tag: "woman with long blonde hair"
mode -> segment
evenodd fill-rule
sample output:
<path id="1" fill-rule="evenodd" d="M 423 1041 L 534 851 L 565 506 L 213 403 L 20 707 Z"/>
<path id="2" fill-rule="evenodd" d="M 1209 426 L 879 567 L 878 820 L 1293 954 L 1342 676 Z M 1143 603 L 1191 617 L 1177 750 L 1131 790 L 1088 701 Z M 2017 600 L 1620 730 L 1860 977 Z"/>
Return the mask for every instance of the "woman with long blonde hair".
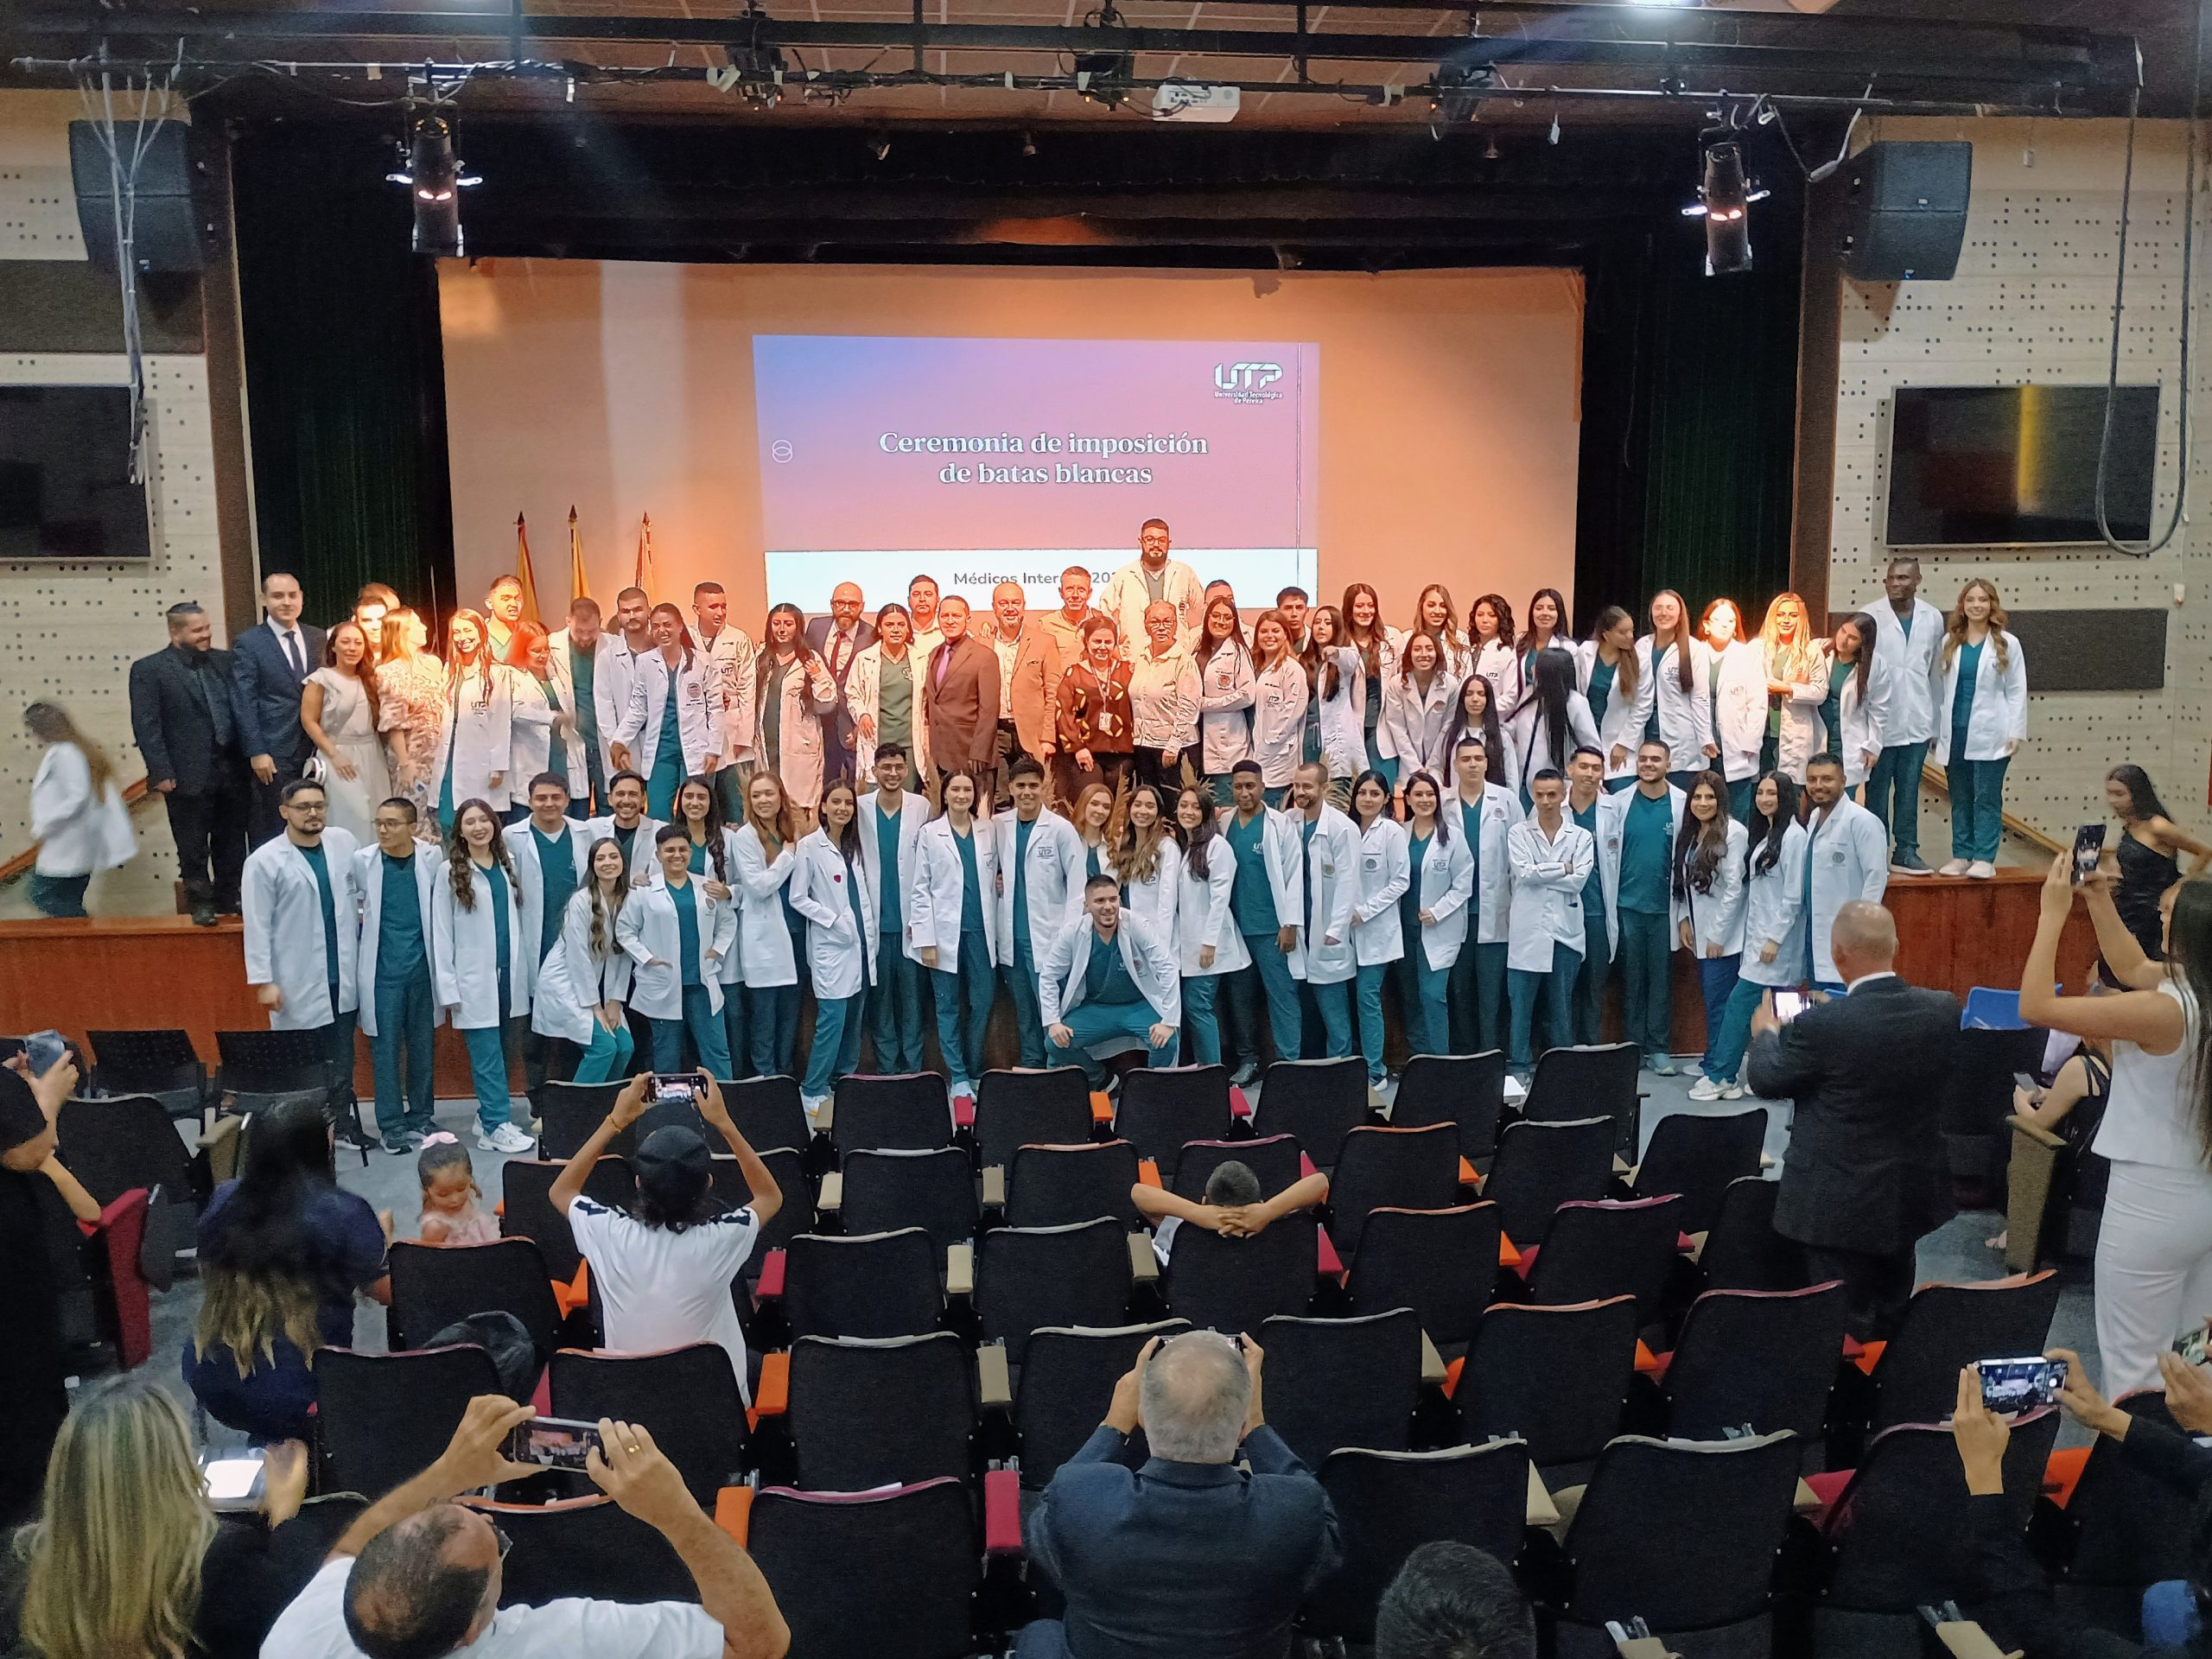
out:
<path id="1" fill-rule="evenodd" d="M 1951 800 L 1954 855 L 1939 873 L 1991 878 L 2001 839 L 2003 782 L 2010 758 L 2027 734 L 2027 679 L 2021 643 L 2006 629 L 2007 617 L 1993 584 L 1980 576 L 1967 581 L 1949 619 L 1937 662 L 1942 678 L 1932 758 L 1945 769 Z"/>
<path id="2" fill-rule="evenodd" d="M 385 744 L 394 793 L 407 798 L 417 809 L 418 834 L 428 840 L 436 837 L 436 762 L 442 732 L 446 686 L 445 665 L 427 650 L 429 630 L 413 609 L 397 605 L 384 614 L 379 630 L 377 661 L 378 727 Z"/>
<path id="3" fill-rule="evenodd" d="M 41 699 L 25 708 L 24 726 L 42 747 L 30 791 L 32 831 L 39 845 L 31 882 L 31 900 L 42 915 L 73 918 L 86 916 L 83 900 L 92 874 L 127 861 L 137 849 L 109 757 L 99 744 L 82 733 L 60 703 Z"/>
<path id="4" fill-rule="evenodd" d="M 1762 772 L 1773 769 L 1800 786 L 1820 735 L 1815 713 L 1828 692 L 1822 641 L 1814 633 L 1807 604 L 1796 593 L 1785 591 L 1769 602 L 1760 630 L 1759 646 L 1766 671 L 1768 702 L 1767 739 L 1762 752 Z"/>
<path id="5" fill-rule="evenodd" d="M 791 903 L 791 885 L 799 876 L 797 847 L 799 829 L 790 794 L 776 772 L 760 769 L 747 783 L 745 821 L 735 828 L 729 843 L 739 889 L 738 948 L 747 1007 L 749 1052 L 753 1071 L 762 1076 L 788 1075 L 793 1061 L 798 1020 L 798 965 L 804 957 L 804 918 Z"/>
<path id="6" fill-rule="evenodd" d="M 1448 588 L 1440 583 L 1432 583 L 1423 588 L 1416 601 L 1414 632 L 1427 632 L 1437 639 L 1443 651 L 1445 671 L 1454 679 L 1463 681 L 1474 671 L 1474 653 L 1469 639 L 1459 626 L 1452 597 Z"/>
<path id="7" fill-rule="evenodd" d="M 1668 588 L 1655 594 L 1649 609 L 1650 629 L 1635 646 L 1649 684 L 1643 739 L 1662 741 L 1669 749 L 1669 781 L 1684 791 L 1717 752 L 1712 725 L 1707 653 L 1693 632 L 1693 621 L 1681 594 Z"/>
<path id="8" fill-rule="evenodd" d="M 1076 794 L 1069 813 L 1084 850 L 1085 879 L 1103 874 L 1114 874 L 1112 840 L 1122 799 L 1116 790 L 1102 781 L 1084 785 Z"/>

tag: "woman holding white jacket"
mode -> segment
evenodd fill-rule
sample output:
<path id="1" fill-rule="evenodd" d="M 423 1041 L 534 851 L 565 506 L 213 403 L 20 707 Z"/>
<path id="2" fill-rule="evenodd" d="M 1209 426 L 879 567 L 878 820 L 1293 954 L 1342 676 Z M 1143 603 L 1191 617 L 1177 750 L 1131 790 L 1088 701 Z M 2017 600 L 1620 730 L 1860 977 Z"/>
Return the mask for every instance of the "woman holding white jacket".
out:
<path id="1" fill-rule="evenodd" d="M 1745 861 L 1749 831 L 1728 814 L 1726 784 L 1716 770 L 1699 773 L 1689 790 L 1670 859 L 1670 912 L 1679 947 L 1690 953 L 1698 969 L 1705 1014 L 1707 1060 L 1719 1049 L 1726 1010 L 1738 979 L 1745 938 Z M 1716 1070 L 1702 1067 L 1697 1099 L 1718 1099 L 1722 1084 Z"/>
<path id="2" fill-rule="evenodd" d="M 1715 744 L 1719 752 L 1713 768 L 1723 777 L 1728 792 L 1727 810 L 1740 823 L 1749 818 L 1751 785 L 1760 768 L 1760 753 L 1766 734 L 1768 692 L 1764 652 L 1758 641 L 1745 639 L 1742 614 L 1734 601 L 1722 597 L 1707 604 L 1700 630 L 1707 651 Z"/>
<path id="3" fill-rule="evenodd" d="M 1384 682 L 1384 727 L 1402 778 L 1418 771 L 1441 777 L 1447 766 L 1443 747 L 1465 677 L 1452 677 L 1440 641 L 1424 631 L 1405 637 L 1394 671 Z"/>
<path id="4" fill-rule="evenodd" d="M 821 804 L 821 824 L 800 841 L 797 851 L 798 871 L 792 879 L 792 904 L 807 920 L 808 957 L 818 1013 L 801 1097 L 812 1116 L 817 1117 L 838 1079 L 858 1070 L 864 1004 L 876 973 L 879 934 L 878 899 L 862 864 L 856 795 L 850 782 L 838 779 L 826 786 Z"/>
<path id="5" fill-rule="evenodd" d="M 632 1006 L 651 1021 L 655 1071 L 681 1071 L 684 1035 L 688 1030 L 700 1067 L 715 1077 L 733 1075 L 721 1015 L 723 1002 L 721 965 L 736 947 L 737 921 L 730 910 L 690 868 L 691 842 L 683 826 L 670 823 L 656 833 L 655 849 L 663 879 L 651 887 L 633 890 L 618 922 L 617 938 L 635 962 Z"/>
<path id="6" fill-rule="evenodd" d="M 1682 790 L 1718 752 L 1712 727 L 1708 655 L 1693 634 L 1685 604 L 1678 592 L 1663 589 L 1653 598 L 1649 611 L 1652 630 L 1636 643 L 1639 677 L 1650 688 L 1643 703 L 1648 721 L 1641 738 L 1656 738 L 1669 748 L 1669 782 Z"/>
<path id="7" fill-rule="evenodd" d="M 2027 679 L 2021 643 L 2005 629 L 2006 616 L 1993 584 L 1976 577 L 1965 583 L 1936 659 L 1942 679 L 1933 752 L 1936 763 L 1945 767 L 1951 798 L 1954 856 L 1939 873 L 1991 878 L 2001 838 L 2003 783 L 2009 760 L 2027 733 Z"/>
<path id="8" fill-rule="evenodd" d="M 1889 692 L 1889 666 L 1877 658 L 1874 647 L 1877 625 L 1872 616 L 1861 612 L 1840 620 L 1823 653 L 1825 698 L 1814 711 L 1819 734 L 1814 753 L 1827 753 L 1842 762 L 1847 789 L 1859 789 L 1875 764 L 1885 742 Z"/>
<path id="9" fill-rule="evenodd" d="M 99 745 L 80 733 L 59 703 L 39 700 L 25 709 L 25 728 L 43 747 L 30 791 L 31 830 L 39 843 L 30 893 L 35 908 L 47 916 L 79 918 L 87 915 L 82 901 L 92 874 L 125 863 L 137 851 L 136 842 L 108 756 Z"/>
<path id="10" fill-rule="evenodd" d="M 991 920 L 998 869 L 994 829 L 976 817 L 976 780 L 967 773 L 953 773 L 943 783 L 943 810 L 923 830 L 918 839 L 919 868 L 911 924 L 910 950 L 931 974 L 941 1052 L 957 1096 L 971 1093 L 982 1071 L 984 1044 L 995 986 L 997 952 Z"/>
<path id="11" fill-rule="evenodd" d="M 480 1148 L 512 1154 L 530 1151 L 533 1141 L 512 1123 L 505 1033 L 508 1020 L 529 1014 L 536 954 L 524 939 L 517 882 L 497 813 L 490 803 L 472 798 L 461 803 L 448 842 L 448 872 L 433 890 L 431 959 L 439 1005 L 465 1040 L 478 1107 Z"/>
<path id="12" fill-rule="evenodd" d="M 454 824 L 458 804 L 471 799 L 486 800 L 502 817 L 511 803 L 513 672 L 493 660 L 483 618 L 473 610 L 456 610 L 448 625 L 448 662 L 442 715 L 431 776 L 437 778 L 436 811 L 440 829 L 449 831 Z"/>
<path id="13" fill-rule="evenodd" d="M 1230 775 L 1236 762 L 1251 754 L 1256 682 L 1251 654 L 1245 645 L 1235 601 L 1224 594 L 1208 602 L 1194 654 L 1199 668 L 1199 767 L 1217 807 L 1230 804 Z"/>
<path id="14" fill-rule="evenodd" d="M 1777 770 L 1765 772 L 1752 787 L 1752 816 L 1745 831 L 1742 940 L 1738 975 L 1722 1016 L 1718 1039 L 1709 1035 L 1701 1079 L 1691 1090 L 1699 1098 L 1738 1099 L 1745 1092 L 1738 1077 L 1749 1042 L 1751 1013 L 1770 988 L 1796 985 L 1802 979 L 1806 950 L 1805 871 L 1809 845 L 1808 833 L 1797 817 L 1799 789 L 1786 774 Z M 1713 1096 L 1698 1093 L 1707 1084 L 1714 1085 Z"/>
<path id="15" fill-rule="evenodd" d="M 865 787 L 873 787 L 875 755 L 880 744 L 896 741 L 906 749 L 916 779 L 933 779 L 922 698 L 923 659 L 912 645 L 912 619 L 903 604 L 885 604 L 875 618 L 876 641 L 859 653 L 848 673 L 844 694 L 855 734 L 855 774 Z"/>
<path id="16" fill-rule="evenodd" d="M 798 931 L 805 924 L 792 904 L 790 885 L 797 874 L 796 830 L 791 805 L 780 779 L 772 772 L 760 769 L 747 781 L 746 823 L 737 828 L 730 846 L 736 887 L 741 896 L 737 939 L 743 981 L 747 988 L 749 1038 L 753 1070 L 760 1077 L 789 1075 L 795 1052 L 798 1020 Z"/>
<path id="17" fill-rule="evenodd" d="M 566 1040 L 585 1050 L 571 1081 L 588 1084 L 626 1076 L 635 1045 L 624 1013 L 632 982 L 632 960 L 618 938 L 620 915 L 632 890 L 627 864 L 617 842 L 603 837 L 588 849 L 587 885 L 572 893 L 563 912 L 560 938 L 539 965 L 530 1018 L 534 1033 Z"/>
<path id="18" fill-rule="evenodd" d="M 1179 887 L 1173 946 L 1180 971 L 1185 1029 L 1190 1042 L 1192 1065 L 1220 1065 L 1222 1053 L 1217 1003 L 1222 977 L 1249 966 L 1250 952 L 1233 918 L 1230 907 L 1237 861 L 1226 836 L 1221 833 L 1210 797 L 1198 789 L 1186 789 L 1179 795 L 1174 818 L 1179 864 Z"/>
<path id="19" fill-rule="evenodd" d="M 1356 961 L 1357 1009 L 1360 1047 L 1365 1060 L 1370 1087 L 1384 1083 L 1382 987 L 1390 965 L 1406 954 L 1398 904 L 1411 879 L 1406 830 L 1389 816 L 1391 788 L 1380 771 L 1369 770 L 1356 780 L 1353 794 L 1353 822 L 1359 845 L 1358 866 L 1354 887 L 1351 925 Z"/>
<path id="20" fill-rule="evenodd" d="M 1401 901 L 1401 931 L 1408 942 L 1401 974 L 1401 1000 L 1412 1053 L 1452 1054 L 1448 990 L 1453 969 L 1465 944 L 1474 887 L 1475 856 L 1464 835 L 1455 835 L 1438 779 L 1424 770 L 1408 776 L 1402 789 L 1408 815 L 1408 884 Z M 1503 862 L 1503 836 L 1498 836 L 1497 859 Z"/>

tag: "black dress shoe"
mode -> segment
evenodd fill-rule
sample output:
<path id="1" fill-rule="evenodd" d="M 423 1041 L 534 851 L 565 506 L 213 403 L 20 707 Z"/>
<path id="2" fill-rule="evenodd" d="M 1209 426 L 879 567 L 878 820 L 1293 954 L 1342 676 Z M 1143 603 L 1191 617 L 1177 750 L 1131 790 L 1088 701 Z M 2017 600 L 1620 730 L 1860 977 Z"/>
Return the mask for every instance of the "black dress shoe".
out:
<path id="1" fill-rule="evenodd" d="M 212 901 L 195 901 L 191 907 L 191 918 L 194 924 L 198 926 L 211 927 L 217 924 L 217 912 Z"/>

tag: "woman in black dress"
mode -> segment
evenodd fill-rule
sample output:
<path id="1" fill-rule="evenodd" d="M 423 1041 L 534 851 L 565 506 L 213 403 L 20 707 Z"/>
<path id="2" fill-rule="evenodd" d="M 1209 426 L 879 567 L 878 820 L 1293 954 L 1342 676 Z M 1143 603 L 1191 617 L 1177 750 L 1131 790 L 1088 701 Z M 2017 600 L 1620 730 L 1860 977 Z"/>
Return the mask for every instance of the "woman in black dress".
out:
<path id="1" fill-rule="evenodd" d="M 7 1427 L 0 1434 L 0 1528 L 22 1522 L 35 1509 L 51 1446 L 67 1410 L 59 1280 L 50 1253 L 44 1216 L 49 1178 L 41 1172 L 55 1154 L 54 1118 L 78 1080 L 74 1061 L 66 1055 L 41 1077 L 28 1079 L 14 1068 L 0 1068 L 0 1401 L 6 1402 Z"/>
<path id="2" fill-rule="evenodd" d="M 2183 876 L 2177 854 L 2188 853 L 2193 861 L 2188 874 L 2201 874 L 2212 861 L 2212 849 L 2172 823 L 2143 767 L 2124 763 L 2107 772 L 2106 800 L 2124 830 L 2114 851 L 2118 874 L 2113 904 L 2123 924 L 2152 961 L 2164 960 L 2162 929 L 2158 905 L 2160 895 Z"/>

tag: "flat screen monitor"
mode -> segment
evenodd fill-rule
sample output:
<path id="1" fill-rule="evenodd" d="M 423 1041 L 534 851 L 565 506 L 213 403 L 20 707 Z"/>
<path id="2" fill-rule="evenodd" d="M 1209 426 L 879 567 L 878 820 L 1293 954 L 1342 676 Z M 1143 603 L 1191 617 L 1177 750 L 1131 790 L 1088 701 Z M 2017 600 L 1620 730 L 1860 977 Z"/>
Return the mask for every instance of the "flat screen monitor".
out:
<path id="1" fill-rule="evenodd" d="M 0 385 L 0 561 L 144 561 L 150 557 L 147 493 L 130 479 L 130 393 L 118 386 Z"/>
<path id="2" fill-rule="evenodd" d="M 2107 391 L 2100 385 L 1991 387 L 1898 387 L 1893 394 L 1886 542 L 1897 547 L 2099 543 L 2096 506 L 2097 476 Z M 2148 540 L 2157 457 L 2159 387 L 2123 385 L 2112 394 L 2112 432 L 2106 451 L 2105 514 L 2113 537 L 2123 541 Z"/>

